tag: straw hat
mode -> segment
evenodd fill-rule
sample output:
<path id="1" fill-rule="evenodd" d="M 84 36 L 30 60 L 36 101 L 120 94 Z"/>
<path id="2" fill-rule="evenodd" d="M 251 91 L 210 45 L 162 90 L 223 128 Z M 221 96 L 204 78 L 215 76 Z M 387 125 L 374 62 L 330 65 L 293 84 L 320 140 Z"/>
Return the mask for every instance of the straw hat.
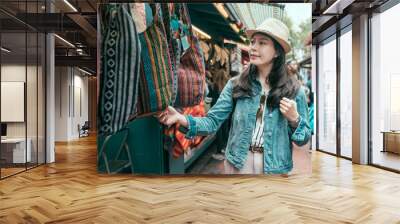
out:
<path id="1" fill-rule="evenodd" d="M 246 30 L 246 34 L 250 39 L 256 33 L 261 33 L 266 34 L 275 40 L 281 45 L 285 52 L 286 53 L 290 52 L 291 48 L 289 41 L 289 30 L 285 24 L 279 20 L 274 18 L 268 18 L 262 22 L 256 29 L 252 29 Z"/>

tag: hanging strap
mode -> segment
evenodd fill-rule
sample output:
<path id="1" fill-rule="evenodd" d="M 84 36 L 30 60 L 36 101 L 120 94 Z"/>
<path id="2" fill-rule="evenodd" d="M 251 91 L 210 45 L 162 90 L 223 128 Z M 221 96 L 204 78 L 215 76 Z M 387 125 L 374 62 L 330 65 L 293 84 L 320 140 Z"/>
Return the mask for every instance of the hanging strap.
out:
<path id="1" fill-rule="evenodd" d="M 191 20 L 188 12 L 188 8 L 186 3 L 181 3 L 183 4 L 180 4 L 179 10 L 181 17 L 182 22 L 186 25 L 188 29 L 189 35 L 188 34 L 189 41 L 192 41 L 192 36 L 193 36 Z"/>

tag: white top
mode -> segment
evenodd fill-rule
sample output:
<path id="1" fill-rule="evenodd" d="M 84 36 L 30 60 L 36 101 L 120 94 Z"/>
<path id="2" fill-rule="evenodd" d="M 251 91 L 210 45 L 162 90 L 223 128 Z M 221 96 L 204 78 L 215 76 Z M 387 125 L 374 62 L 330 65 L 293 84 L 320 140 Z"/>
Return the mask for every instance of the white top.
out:
<path id="1" fill-rule="evenodd" d="M 269 93 L 264 90 L 263 91 L 262 95 L 264 95 L 266 96 L 264 101 L 263 104 L 263 113 L 260 119 L 256 119 L 256 124 L 252 134 L 252 141 L 251 146 L 259 147 L 263 147 L 264 139 L 263 135 L 264 131 L 264 116 L 266 109 L 267 94 Z"/>

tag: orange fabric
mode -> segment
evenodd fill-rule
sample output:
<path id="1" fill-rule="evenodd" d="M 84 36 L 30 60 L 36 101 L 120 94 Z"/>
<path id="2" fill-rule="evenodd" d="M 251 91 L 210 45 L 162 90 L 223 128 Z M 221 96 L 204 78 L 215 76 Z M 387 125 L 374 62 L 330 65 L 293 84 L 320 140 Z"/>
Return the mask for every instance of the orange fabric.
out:
<path id="1" fill-rule="evenodd" d="M 203 136 L 198 136 L 192 139 L 189 139 L 185 138 L 185 134 L 179 131 L 179 124 L 175 124 L 177 125 L 171 127 L 171 128 L 165 130 L 165 134 L 168 136 L 176 139 L 173 146 L 172 154 L 174 158 L 177 158 L 190 148 L 192 148 L 200 144 L 201 142 L 204 138 Z M 184 108 L 182 113 L 185 115 L 191 115 L 195 117 L 204 117 L 206 114 L 204 106 L 204 101 L 202 100 L 199 105 Z"/>

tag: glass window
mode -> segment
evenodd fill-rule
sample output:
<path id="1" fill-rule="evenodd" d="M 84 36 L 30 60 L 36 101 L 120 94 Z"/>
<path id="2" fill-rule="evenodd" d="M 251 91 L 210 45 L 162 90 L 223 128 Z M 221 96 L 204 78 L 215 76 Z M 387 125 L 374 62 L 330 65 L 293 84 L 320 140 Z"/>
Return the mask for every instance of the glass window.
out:
<path id="1" fill-rule="evenodd" d="M 0 103 L 2 137 L 0 147 L 0 178 L 6 177 L 36 166 L 45 162 L 45 74 L 45 67 L 44 69 L 46 55 L 45 48 L 45 35 L 39 31 L 14 18 L 0 12 L 0 17 L 9 21 L 6 23 L 0 23 L 0 45 L 1 49 L 0 66 L 1 96 Z M 43 13 L 45 1 L 36 1 L 32 2 L 20 1 L 5 1 L 3 6 L 6 6 L 23 16 L 22 13 Z M 39 18 L 31 14 L 32 18 Z"/>
<path id="2" fill-rule="evenodd" d="M 37 165 L 37 151 L 38 147 L 37 140 L 37 121 L 38 123 L 37 116 L 37 103 L 37 95 L 38 87 L 37 89 L 38 73 L 38 51 L 37 47 L 38 43 L 38 37 L 36 32 L 27 33 L 28 42 L 27 40 L 28 46 L 27 45 L 28 50 L 27 73 L 27 83 L 26 81 L 27 89 L 27 100 L 27 108 L 26 106 L 27 114 L 27 141 L 29 145 L 31 153 L 30 154 L 30 160 L 27 165 L 29 168 Z"/>
<path id="3" fill-rule="evenodd" d="M 2 178 L 26 170 L 25 166 L 26 161 L 30 162 L 30 158 L 29 143 L 27 146 L 26 137 L 25 99 L 27 66 L 26 65 L 26 32 L 18 33 L 1 33 L 1 48 L 7 50 L 1 50 L 1 104 L 0 108 L 1 112 L 1 123 L 6 131 L 2 133 L 1 148 Z"/>
<path id="4" fill-rule="evenodd" d="M 39 33 L 38 38 L 39 38 L 38 43 L 38 75 L 37 80 L 38 84 L 37 88 L 38 94 L 38 113 L 37 111 L 38 117 L 38 134 L 37 139 L 38 155 L 37 160 L 38 164 L 45 164 L 45 86 L 46 88 L 45 81 L 46 81 L 45 76 L 45 64 L 46 56 L 45 47 L 46 41 L 44 33 Z"/>
<path id="5" fill-rule="evenodd" d="M 350 158 L 352 157 L 352 34 L 351 30 L 341 35 L 340 40 L 340 110 L 341 144 L 340 151 L 341 149 L 341 155 Z"/>
<path id="6" fill-rule="evenodd" d="M 336 153 L 336 93 L 336 40 L 334 35 L 329 41 L 320 45 L 318 49 L 318 111 L 318 145 L 319 149 L 328 152 L 332 153 Z"/>
<path id="7" fill-rule="evenodd" d="M 393 27 L 397 27 L 400 20 L 400 3 L 384 12 L 373 16 L 371 20 L 372 30 L 372 46 L 371 50 L 372 68 L 371 86 L 372 90 L 371 105 L 372 126 L 371 124 L 372 142 L 372 163 L 393 169 L 400 170 L 400 102 L 399 98 L 400 92 L 400 68 L 398 65 L 398 52 L 400 52 L 400 45 L 397 43 L 400 38 L 400 33 Z"/>

